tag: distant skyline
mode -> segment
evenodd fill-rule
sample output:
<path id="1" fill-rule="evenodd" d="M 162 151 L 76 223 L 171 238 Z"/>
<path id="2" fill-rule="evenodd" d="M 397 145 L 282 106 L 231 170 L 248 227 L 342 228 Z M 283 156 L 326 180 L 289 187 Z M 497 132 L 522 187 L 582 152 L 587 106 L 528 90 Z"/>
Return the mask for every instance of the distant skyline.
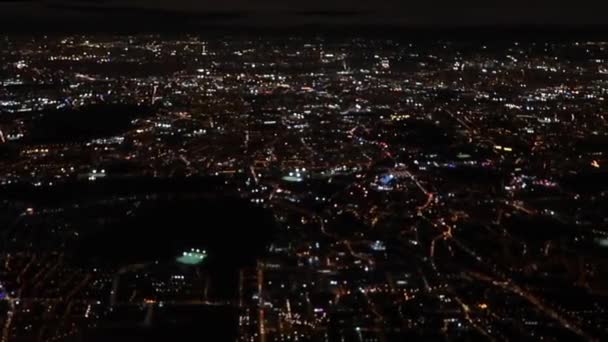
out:
<path id="1" fill-rule="evenodd" d="M 256 1 L 236 0 L 213 1 L 209 0 L 82 0 L 10 1 L 2 0 L 0 4 L 0 17 L 5 27 L 11 25 L 27 27 L 31 25 L 44 28 L 59 25 L 71 26 L 77 30 L 79 26 L 106 25 L 135 25 L 141 24 L 165 26 L 184 25 L 227 26 L 234 25 L 260 27 L 286 27 L 302 25 L 345 26 L 355 25 L 390 26 L 424 28 L 442 28 L 483 26 L 498 27 L 567 27 L 582 28 L 607 25 L 605 14 L 608 9 L 608 4 L 596 0 L 564 1 L 560 3 L 548 0 L 527 1 L 518 0 L 493 3 L 477 0 L 454 1 L 442 0 L 429 1 L 379 0 L 309 0 L 305 1 L 285 0 L 260 0 Z"/>

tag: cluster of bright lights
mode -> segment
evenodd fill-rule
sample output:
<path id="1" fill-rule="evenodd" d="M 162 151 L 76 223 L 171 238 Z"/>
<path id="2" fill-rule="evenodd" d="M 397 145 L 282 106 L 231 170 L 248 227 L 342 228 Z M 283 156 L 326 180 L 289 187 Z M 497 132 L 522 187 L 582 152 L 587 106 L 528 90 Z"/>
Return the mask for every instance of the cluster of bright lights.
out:
<path id="1" fill-rule="evenodd" d="M 200 264 L 207 256 L 207 254 L 205 250 L 198 249 L 193 248 L 189 251 L 186 251 L 182 253 L 183 254 L 175 259 L 180 263 L 189 265 L 193 265 Z"/>

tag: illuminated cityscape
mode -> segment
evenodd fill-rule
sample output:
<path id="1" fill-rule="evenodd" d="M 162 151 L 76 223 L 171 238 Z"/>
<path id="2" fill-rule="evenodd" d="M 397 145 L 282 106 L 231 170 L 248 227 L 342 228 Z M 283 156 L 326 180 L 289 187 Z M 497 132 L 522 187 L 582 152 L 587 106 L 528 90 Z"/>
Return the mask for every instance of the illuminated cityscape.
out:
<path id="1" fill-rule="evenodd" d="M 486 42 L 342 36 L 208 34 L 89 34 L 9 35 L 0 37 L 0 341 L 173 341 L 188 338 L 212 341 L 484 341 L 601 341 L 608 333 L 608 42 L 576 39 L 512 39 Z"/>

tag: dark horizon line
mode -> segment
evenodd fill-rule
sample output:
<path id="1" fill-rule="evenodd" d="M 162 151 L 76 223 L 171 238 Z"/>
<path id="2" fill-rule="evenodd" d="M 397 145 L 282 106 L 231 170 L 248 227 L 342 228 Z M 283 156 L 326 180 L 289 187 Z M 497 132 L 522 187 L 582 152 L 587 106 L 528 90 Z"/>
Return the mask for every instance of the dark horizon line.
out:
<path id="1" fill-rule="evenodd" d="M 415 36 L 425 37 L 468 38 L 495 38 L 502 39 L 507 38 L 530 39 L 555 37 L 561 39 L 589 38 L 608 39 L 608 24 L 583 26 L 579 25 L 452 25 L 441 26 L 362 24 L 357 25 L 347 24 L 298 24 L 286 25 L 226 24 L 218 22 L 221 18 L 211 23 L 179 22 L 179 18 L 171 18 L 162 23 L 154 22 L 151 17 L 146 20 L 134 21 L 114 21 L 110 27 L 99 21 L 89 21 L 85 23 L 53 23 L 49 22 L 20 24 L 8 23 L 0 23 L 0 27 L 3 31 L 3 35 L 12 34 L 42 35 L 55 34 L 131 34 L 135 33 L 148 34 L 193 34 L 197 33 L 263 35 L 271 34 L 276 35 L 317 35 L 321 34 L 338 35 L 367 36 L 386 35 L 388 39 L 399 35 L 408 38 Z"/>

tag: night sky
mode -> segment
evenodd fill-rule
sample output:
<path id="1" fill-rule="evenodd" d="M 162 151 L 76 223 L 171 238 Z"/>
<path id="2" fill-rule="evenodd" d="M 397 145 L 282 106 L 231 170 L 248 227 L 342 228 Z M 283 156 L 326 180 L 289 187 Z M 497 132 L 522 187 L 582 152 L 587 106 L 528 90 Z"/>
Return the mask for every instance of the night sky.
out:
<path id="1" fill-rule="evenodd" d="M 608 2 L 597 0 L 561 1 L 549 0 L 535 0 L 495 1 L 467 0 L 463 1 L 445 0 L 416 1 L 400 0 L 203 0 L 84 0 L 68 1 L 58 0 L 36 1 L 12 1 L 0 0 L 0 19 L 7 25 L 25 26 L 30 25 L 40 26 L 57 24 L 68 25 L 103 24 L 110 25 L 128 22 L 133 25 L 154 22 L 159 24 L 188 23 L 216 25 L 244 25 L 277 27 L 295 25 L 387 25 L 409 27 L 430 27 L 434 28 L 484 26 L 500 26 L 515 27 L 526 26 L 547 27 L 552 26 L 583 27 L 605 25 Z"/>

